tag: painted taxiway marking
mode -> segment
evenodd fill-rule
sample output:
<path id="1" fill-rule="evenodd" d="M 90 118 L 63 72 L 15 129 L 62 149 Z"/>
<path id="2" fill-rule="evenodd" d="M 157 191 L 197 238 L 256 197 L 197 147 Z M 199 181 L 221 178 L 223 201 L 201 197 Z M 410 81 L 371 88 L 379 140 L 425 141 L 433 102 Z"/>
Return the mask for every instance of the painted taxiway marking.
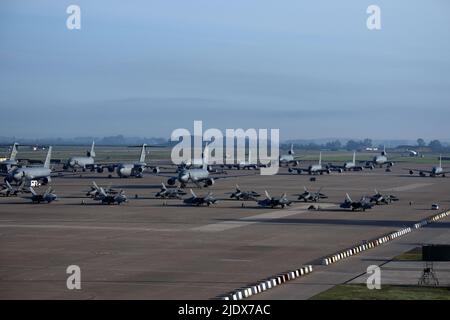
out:
<path id="1" fill-rule="evenodd" d="M 307 206 L 302 206 L 301 208 L 283 209 L 266 213 L 255 215 L 234 220 L 226 221 L 221 222 L 192 228 L 190 230 L 194 231 L 213 232 L 219 232 L 250 225 L 264 222 L 268 222 L 275 219 L 278 219 L 294 215 L 308 212 L 307 208 L 309 205 Z M 334 204 L 322 204 L 324 203 L 318 205 L 323 208 L 334 206 Z"/>
<path id="2" fill-rule="evenodd" d="M 386 189 L 386 191 L 391 191 L 396 192 L 407 191 L 415 189 L 421 188 L 432 185 L 434 183 L 413 183 L 415 184 L 410 184 L 408 185 L 391 188 L 390 189 Z"/>
<path id="3" fill-rule="evenodd" d="M 220 261 L 225 262 L 253 262 L 253 260 L 245 259 L 220 259 Z"/>
<path id="4" fill-rule="evenodd" d="M 174 231 L 182 231 L 175 229 L 159 229 L 155 228 L 133 227 L 118 227 L 96 226 L 69 225 L 62 225 L 26 224 L 0 224 L 0 228 L 25 228 L 58 229 L 64 229 L 87 230 L 101 230 L 124 231 L 159 231 L 163 232 Z"/>

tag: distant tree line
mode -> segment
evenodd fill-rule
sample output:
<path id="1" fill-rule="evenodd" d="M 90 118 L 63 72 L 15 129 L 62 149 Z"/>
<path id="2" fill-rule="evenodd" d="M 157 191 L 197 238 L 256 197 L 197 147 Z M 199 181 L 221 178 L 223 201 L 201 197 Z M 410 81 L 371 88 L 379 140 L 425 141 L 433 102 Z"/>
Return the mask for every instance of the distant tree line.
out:
<path id="1" fill-rule="evenodd" d="M 59 137 L 43 138 L 26 138 L 4 137 L 0 137 L 0 144 L 12 144 L 13 142 L 17 142 L 22 144 L 37 145 L 90 145 L 94 140 L 97 145 L 138 145 L 142 144 L 157 145 L 167 145 L 167 138 L 158 138 L 152 137 L 148 138 L 142 137 L 128 137 L 121 135 L 114 135 L 116 136 L 94 137 L 85 137 L 63 138 Z"/>
<path id="2" fill-rule="evenodd" d="M 325 143 L 317 143 L 313 142 L 301 143 L 294 144 L 295 149 L 304 150 L 326 150 L 335 151 L 340 150 L 355 151 L 353 150 L 360 151 L 369 148 L 377 147 L 379 150 L 383 149 L 383 145 L 379 145 L 375 146 L 372 139 L 367 138 L 362 140 L 349 140 L 345 143 L 343 143 L 339 140 L 330 141 Z M 420 138 L 421 139 L 417 139 L 417 145 L 413 145 L 409 146 L 405 145 L 399 146 L 397 147 L 401 149 L 408 148 L 413 148 L 417 147 L 421 149 L 425 148 L 433 152 L 440 152 L 438 153 L 450 152 L 450 147 L 442 143 L 438 140 L 431 140 L 430 142 L 426 143 L 424 139 Z M 285 143 L 281 145 L 283 149 L 288 149 L 291 143 Z"/>
<path id="3" fill-rule="evenodd" d="M 421 148 L 423 148 L 428 147 L 431 151 L 436 152 L 450 152 L 450 148 L 448 145 L 444 145 L 438 140 L 432 140 L 427 144 L 425 140 L 421 138 L 420 138 L 418 139 L 417 140 L 417 146 Z"/>
<path id="4" fill-rule="evenodd" d="M 295 148 L 302 150 L 302 149 L 307 150 L 322 150 L 322 149 L 334 151 L 341 150 L 345 149 L 350 151 L 355 150 L 360 150 L 364 149 L 368 147 L 372 147 L 373 144 L 371 139 L 367 138 L 363 140 L 349 140 L 344 144 L 339 140 L 330 141 L 325 143 L 320 144 L 313 142 L 302 144 L 295 144 Z M 284 144 L 283 147 L 289 147 L 289 144 Z"/>

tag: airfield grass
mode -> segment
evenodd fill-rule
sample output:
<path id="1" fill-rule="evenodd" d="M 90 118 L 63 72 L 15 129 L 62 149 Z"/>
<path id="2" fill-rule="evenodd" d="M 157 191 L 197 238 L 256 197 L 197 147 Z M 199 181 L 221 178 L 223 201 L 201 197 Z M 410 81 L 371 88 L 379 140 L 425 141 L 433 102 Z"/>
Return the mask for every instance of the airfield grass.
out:
<path id="1" fill-rule="evenodd" d="M 139 158 L 140 152 L 140 148 L 136 147 L 118 146 L 96 146 L 96 161 L 101 162 L 124 161 L 135 161 Z M 397 152 L 388 153 L 388 159 L 393 161 L 400 165 L 403 162 L 435 165 L 438 161 L 439 155 L 432 153 L 426 154 L 425 158 L 417 157 L 408 157 L 401 153 Z M 85 155 L 90 146 L 53 146 L 52 159 L 59 159 L 63 161 L 72 156 L 76 156 Z M 352 160 L 353 152 L 342 151 L 323 151 L 322 158 L 323 163 L 333 163 L 340 164 Z M 171 148 L 147 148 L 147 161 L 151 162 L 152 159 L 163 159 L 170 160 Z M 43 161 L 48 150 L 43 150 L 33 151 L 27 148 L 19 148 L 18 158 L 30 159 Z M 296 153 L 296 159 L 300 161 L 313 162 L 318 161 L 319 155 L 319 151 L 315 150 L 298 150 Z M 361 152 L 356 154 L 356 161 L 365 161 L 371 159 L 380 152 Z M 5 157 L 9 154 L 6 148 L 0 154 Z M 450 161 L 443 161 L 443 166 L 450 164 Z M 280 150 L 280 154 L 284 154 L 288 151 Z"/>
<path id="2" fill-rule="evenodd" d="M 409 163 L 425 164 L 436 165 L 439 160 L 439 155 L 430 153 L 423 157 L 413 157 L 403 156 L 399 153 L 388 153 L 388 159 L 396 163 L 408 162 Z M 352 152 L 347 152 L 337 151 L 331 152 L 322 152 L 322 161 L 325 163 L 331 162 L 340 163 L 351 161 L 353 156 Z M 311 152 L 300 153 L 299 151 L 296 157 L 296 160 L 302 161 L 318 161 L 319 155 L 318 151 L 309 151 Z M 356 154 L 356 162 L 370 160 L 380 153 L 374 152 L 362 152 Z M 446 160 L 442 160 L 443 165 L 450 164 L 450 161 Z"/>
<path id="3" fill-rule="evenodd" d="M 95 150 L 96 154 L 96 161 L 99 162 L 128 161 L 137 161 L 140 155 L 140 148 L 114 147 L 108 147 L 96 146 Z M 52 159 L 59 159 L 64 161 L 73 156 L 84 156 L 89 147 L 81 147 L 53 146 Z M 28 149 L 23 150 L 19 149 L 18 158 L 37 160 L 44 161 L 48 150 L 42 150 L 32 151 Z M 159 149 L 147 148 L 147 161 L 151 161 L 153 159 L 170 159 L 170 149 Z M 4 152 L 6 157 L 7 152 Z"/>
<path id="4" fill-rule="evenodd" d="M 338 285 L 311 298 L 311 300 L 450 300 L 450 287 L 435 287 L 413 286 L 387 285 L 382 285 L 380 290 L 369 290 L 365 284 L 346 284 L 344 285 Z"/>

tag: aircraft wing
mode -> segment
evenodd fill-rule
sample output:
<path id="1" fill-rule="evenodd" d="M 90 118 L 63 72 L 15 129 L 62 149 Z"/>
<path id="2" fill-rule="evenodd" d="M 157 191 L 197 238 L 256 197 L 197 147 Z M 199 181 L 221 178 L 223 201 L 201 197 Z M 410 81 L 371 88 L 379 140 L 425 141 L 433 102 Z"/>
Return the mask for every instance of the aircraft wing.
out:
<path id="1" fill-rule="evenodd" d="M 429 170 L 416 169 L 410 168 L 403 168 L 403 170 L 407 170 L 415 172 L 431 173 L 433 173 Z"/>
<path id="2" fill-rule="evenodd" d="M 95 164 L 94 165 L 98 167 L 114 167 L 114 168 L 118 166 L 121 163 L 117 162 L 104 162 L 98 163 L 100 162 L 95 162 Z"/>
<path id="3" fill-rule="evenodd" d="M 309 170 L 309 168 L 292 167 L 290 167 L 288 168 L 289 172 L 308 172 Z"/>
<path id="4" fill-rule="evenodd" d="M 336 165 L 331 163 L 327 165 L 330 169 L 345 169 L 345 166 L 343 165 Z"/>
<path id="5" fill-rule="evenodd" d="M 52 171 L 50 176 L 53 177 L 73 176 L 78 176 L 84 173 L 82 172 L 77 172 L 59 171 Z"/>
<path id="6" fill-rule="evenodd" d="M 152 165 L 148 164 L 144 166 L 147 168 L 156 168 L 156 167 L 164 169 L 174 169 L 175 165 L 170 166 L 162 165 L 164 166 L 156 165 Z"/>

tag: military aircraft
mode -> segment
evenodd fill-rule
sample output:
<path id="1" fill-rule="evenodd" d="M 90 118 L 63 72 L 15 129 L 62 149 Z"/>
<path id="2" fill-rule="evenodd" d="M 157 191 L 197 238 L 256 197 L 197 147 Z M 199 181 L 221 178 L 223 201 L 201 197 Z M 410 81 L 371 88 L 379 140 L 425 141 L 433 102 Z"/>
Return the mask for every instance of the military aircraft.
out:
<path id="1" fill-rule="evenodd" d="M 192 189 L 190 189 L 191 197 L 183 200 L 183 204 L 184 203 L 188 205 L 197 206 L 205 205 L 209 206 L 212 204 L 214 204 L 218 201 L 213 197 L 212 192 L 209 192 L 206 196 L 202 197 L 198 197 L 194 192 Z"/>
<path id="2" fill-rule="evenodd" d="M 236 190 L 230 194 L 230 198 L 233 199 L 247 201 L 251 200 L 253 201 L 257 201 L 257 198 L 261 195 L 254 191 L 242 191 L 238 185 L 236 183 Z"/>
<path id="3" fill-rule="evenodd" d="M 29 197 L 25 197 L 31 200 L 33 204 L 40 204 L 41 202 L 45 202 L 50 203 L 56 200 L 57 200 L 57 195 L 53 193 L 53 191 L 51 187 L 46 190 L 45 193 L 41 194 L 37 194 L 33 188 L 34 187 L 30 187 L 29 189 L 31 193 L 31 196 Z"/>
<path id="4" fill-rule="evenodd" d="M 176 172 L 178 173 L 184 170 L 189 169 L 198 169 L 203 167 L 204 159 L 204 155 L 202 152 L 202 158 L 195 158 L 191 160 L 185 160 L 180 163 L 177 167 Z M 209 163 L 208 162 L 206 167 L 207 169 L 210 173 L 220 173 L 224 172 L 224 168 L 232 169 L 236 165 L 232 164 L 228 165 L 221 164 L 223 165 L 218 165 Z"/>
<path id="5" fill-rule="evenodd" d="M 321 175 L 324 173 L 330 174 L 331 173 L 331 169 L 327 167 L 323 167 L 321 157 L 322 153 L 320 151 L 319 158 L 319 162 L 316 164 L 311 165 L 307 168 L 295 168 L 291 167 L 287 170 L 290 172 L 297 172 L 297 174 L 300 174 L 304 172 L 308 173 L 310 175 L 320 174 Z"/>
<path id="6" fill-rule="evenodd" d="M 10 154 L 8 158 L 6 160 L 0 161 L 0 170 L 3 172 L 8 172 L 12 169 L 11 168 L 18 166 L 18 162 L 16 158 L 17 152 L 17 147 L 18 143 L 14 143 L 12 147 L 11 148 Z"/>
<path id="7" fill-rule="evenodd" d="M 416 157 L 420 156 L 420 153 L 417 151 L 410 149 L 406 149 L 406 151 L 410 157 Z"/>
<path id="8" fill-rule="evenodd" d="M 356 165 L 356 152 L 354 152 L 353 155 L 353 160 L 348 162 L 346 162 L 342 165 L 341 166 L 337 165 L 329 164 L 328 167 L 329 168 L 333 171 L 337 171 L 341 173 L 344 171 L 361 171 L 365 168 L 362 167 L 364 166 Z"/>
<path id="9" fill-rule="evenodd" d="M 178 182 L 180 183 L 180 187 L 183 188 L 189 183 L 193 183 L 200 188 L 202 183 L 204 187 L 212 186 L 215 182 L 215 180 L 220 179 L 236 177 L 232 175 L 220 176 L 211 176 L 207 166 L 208 160 L 208 156 L 207 147 L 205 150 L 203 160 L 203 164 L 202 168 L 182 169 L 184 170 L 179 171 L 177 176 L 172 176 L 160 175 L 168 177 L 167 183 L 169 186 L 173 186 Z"/>
<path id="10" fill-rule="evenodd" d="M 347 193 L 344 202 L 340 204 L 340 208 L 349 209 L 353 210 L 351 211 L 356 211 L 360 210 L 365 211 L 366 209 L 370 209 L 372 208 L 372 204 L 370 202 L 366 197 L 362 197 L 360 201 L 353 201 Z"/>
<path id="11" fill-rule="evenodd" d="M 248 161 L 244 160 L 236 164 L 235 167 L 239 170 L 243 170 L 245 169 L 250 170 L 254 169 L 255 170 L 259 168 L 257 163 L 252 161 L 251 151 L 249 151 L 248 154 Z"/>
<path id="12" fill-rule="evenodd" d="M 179 199 L 183 198 L 181 196 L 186 194 L 186 192 L 178 188 L 167 188 L 165 184 L 163 183 L 162 182 L 162 187 L 160 191 L 155 194 L 155 197 L 159 198 L 168 199 Z"/>
<path id="13" fill-rule="evenodd" d="M 2 173 L 5 177 L 5 181 L 7 181 L 10 183 L 14 181 L 19 182 L 23 180 L 29 180 L 27 181 L 35 180 L 39 180 L 43 182 L 43 184 L 47 184 L 51 181 L 52 171 L 50 167 L 51 155 L 52 151 L 52 147 L 49 147 L 47 155 L 43 166 L 18 167 L 13 169 L 6 174 Z"/>
<path id="14" fill-rule="evenodd" d="M 292 202 L 287 197 L 285 193 L 280 197 L 279 198 L 273 197 L 270 196 L 267 190 L 265 190 L 265 192 L 266 198 L 257 202 L 259 206 L 266 207 L 274 208 L 278 206 L 282 207 L 280 208 L 285 208 L 286 206 L 290 206 Z"/>
<path id="15" fill-rule="evenodd" d="M 117 174 L 120 178 L 124 178 L 131 177 L 142 178 L 144 171 L 148 168 L 152 168 L 152 173 L 159 173 L 160 170 L 158 166 L 152 166 L 148 165 L 145 161 L 146 154 L 146 150 L 147 144 L 142 144 L 140 156 L 137 162 L 129 163 L 104 164 L 97 164 L 97 172 L 102 173 L 106 167 L 111 174 L 115 170 Z"/>
<path id="16" fill-rule="evenodd" d="M 128 200 L 123 190 L 122 190 L 117 193 L 107 193 L 101 186 L 99 189 L 99 193 L 93 198 L 94 200 L 101 201 L 102 204 L 107 204 L 109 205 L 117 203 L 119 206 L 121 203 L 125 203 L 129 201 Z"/>
<path id="17" fill-rule="evenodd" d="M 304 188 L 304 192 L 300 194 L 298 194 L 298 200 L 302 200 L 305 202 L 311 201 L 316 202 L 320 201 L 320 199 L 324 199 L 329 197 L 322 193 L 321 192 L 322 188 L 321 188 L 316 192 L 310 192 L 305 186 Z"/>
<path id="18" fill-rule="evenodd" d="M 380 155 L 375 156 L 372 160 L 365 161 L 365 167 L 371 169 L 371 170 L 375 168 L 377 166 L 381 168 L 384 166 L 382 165 L 386 165 L 388 169 L 394 165 L 394 162 L 390 161 L 388 161 L 387 154 L 385 147 L 385 145 Z"/>
<path id="19" fill-rule="evenodd" d="M 87 191 L 86 196 L 93 198 L 96 198 L 100 193 L 100 188 L 94 180 L 90 188 L 91 189 Z M 119 192 L 116 190 L 111 188 L 111 185 L 110 185 L 107 187 L 102 189 L 107 193 L 110 194 L 116 194 Z"/>
<path id="20" fill-rule="evenodd" d="M 439 159 L 439 165 L 437 166 L 432 167 L 431 170 L 415 169 L 410 169 L 406 168 L 403 170 L 409 170 L 409 174 L 413 176 L 414 172 L 418 172 L 420 177 L 424 177 L 428 174 L 431 177 L 435 177 L 440 175 L 443 177 L 445 177 L 447 173 L 450 173 L 450 170 L 444 170 L 442 167 L 442 156 L 440 156 Z"/>
<path id="21" fill-rule="evenodd" d="M 24 193 L 28 191 L 25 188 L 25 181 L 22 181 L 22 182 L 19 186 L 14 188 L 8 181 L 5 181 L 5 184 L 2 185 L 0 191 L 0 195 L 3 196 L 7 197 L 12 196 L 16 196 L 20 193 Z"/>
<path id="22" fill-rule="evenodd" d="M 241 170 L 245 169 L 249 170 L 256 169 L 254 170 L 259 169 L 260 166 L 263 166 L 254 161 L 252 161 L 252 154 L 250 150 L 248 153 L 248 160 L 245 159 L 245 158 L 237 163 L 231 163 L 221 164 L 220 167 L 228 169 L 236 169 Z M 210 169 L 208 170 L 211 172 L 212 167 L 209 164 Z M 225 156 L 228 158 L 228 155 Z"/>
<path id="23" fill-rule="evenodd" d="M 400 199 L 394 195 L 382 195 L 379 191 L 375 189 L 375 193 L 374 195 L 370 197 L 370 202 L 373 203 L 373 201 L 376 205 L 383 204 L 389 204 L 393 202 L 393 201 L 397 201 Z"/>
<path id="24" fill-rule="evenodd" d="M 71 169 L 75 172 L 78 168 L 82 169 L 84 172 L 87 168 L 94 172 L 96 168 L 95 163 L 95 159 L 94 159 L 96 155 L 94 150 L 95 144 L 93 140 L 90 151 L 87 151 L 86 156 L 77 156 L 69 158 L 63 167 L 64 170 Z"/>
<path id="25" fill-rule="evenodd" d="M 279 157 L 279 164 L 282 165 L 289 165 L 291 164 L 295 166 L 299 164 L 299 161 L 295 159 L 293 145 L 292 143 L 288 152 L 288 154 L 284 154 Z"/>

